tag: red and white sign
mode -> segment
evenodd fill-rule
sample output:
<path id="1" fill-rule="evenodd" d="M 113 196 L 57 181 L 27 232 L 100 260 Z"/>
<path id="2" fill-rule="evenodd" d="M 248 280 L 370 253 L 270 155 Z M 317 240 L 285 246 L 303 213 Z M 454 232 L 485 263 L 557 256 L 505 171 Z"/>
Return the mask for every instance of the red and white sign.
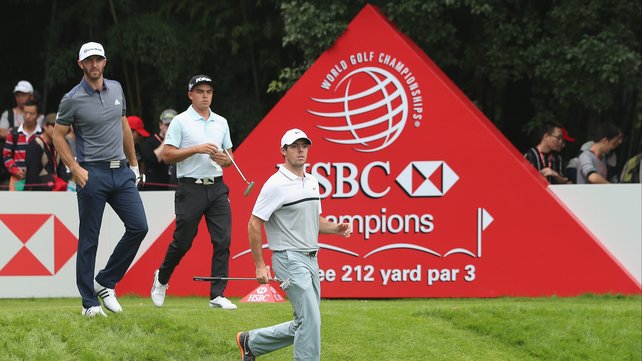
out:
<path id="1" fill-rule="evenodd" d="M 321 56 L 247 138 L 234 154 L 259 186 L 275 171 L 274 165 L 282 162 L 278 142 L 287 128 L 302 128 L 314 142 L 310 149 L 308 170 L 320 180 L 325 218 L 351 223 L 355 233 L 350 239 L 321 235 L 319 259 L 322 275 L 323 297 L 467 297 L 575 295 L 587 292 L 640 293 L 640 287 L 553 196 L 541 178 L 506 139 L 419 48 L 390 24 L 376 8 L 367 5 L 332 47 Z M 234 217 L 231 275 L 253 275 L 254 268 L 246 239 L 246 224 L 258 191 L 244 199 L 237 188 L 231 195 Z M 230 284 L 230 291 L 243 286 Z"/>
<path id="2" fill-rule="evenodd" d="M 61 221 L 54 214 L 0 214 L 0 237 L 3 249 L 0 255 L 0 276 L 49 276 L 54 275 L 75 255 L 77 246 L 77 239 Z"/>
<path id="3" fill-rule="evenodd" d="M 235 159 L 258 185 L 249 197 L 242 196 L 245 185 L 232 169 L 226 171 L 233 211 L 233 224 L 230 275 L 241 277 L 254 276 L 254 267 L 247 240 L 247 223 L 260 187 L 282 161 L 279 149 L 281 136 L 288 128 L 302 128 L 312 140 L 308 170 L 320 180 L 324 214 L 327 219 L 352 223 L 354 232 L 351 238 L 321 235 L 319 261 L 322 272 L 322 296 L 337 298 L 368 297 L 470 297 L 572 295 L 587 293 L 640 293 L 639 283 L 617 263 L 549 191 L 543 180 L 504 137 L 419 48 L 397 30 L 373 6 L 366 6 L 332 47 L 323 54 L 262 121 L 235 152 Z M 201 251 L 192 251 L 176 270 L 170 293 L 182 294 L 207 293 L 207 287 L 187 281 L 209 269 L 210 247 L 204 225 L 199 234 Z M 246 294 L 254 285 L 230 281 L 226 295 Z M 157 266 L 167 246 L 165 241 L 149 249 Z M 140 262 L 129 272 L 133 277 L 144 264 Z M 144 267 L 143 278 L 151 275 L 150 267 Z M 263 254 L 269 260 L 269 250 Z"/>
<path id="4" fill-rule="evenodd" d="M 247 177 L 258 184 L 248 197 L 243 196 L 246 185 L 232 167 L 225 170 L 233 214 L 230 277 L 252 277 L 256 274 L 247 239 L 247 222 L 261 186 L 275 171 L 275 166 L 283 161 L 279 151 L 281 137 L 288 128 L 302 128 L 312 140 L 307 169 L 320 180 L 324 218 L 353 224 L 352 238 L 321 235 L 319 258 L 322 280 L 322 297 L 337 298 L 568 296 L 590 293 L 641 294 L 640 282 L 608 252 L 555 196 L 545 182 L 506 139 L 418 47 L 396 29 L 373 6 L 366 6 L 332 47 L 323 54 L 235 151 L 235 158 Z M 40 203 L 13 202 L 12 211 L 30 219 L 23 230 L 16 230 L 17 218 L 6 217 L 8 207 L 0 206 L 0 236 L 8 241 L 10 253 L 0 252 L 0 282 L 6 290 L 25 280 L 11 275 L 27 272 L 18 265 L 41 263 L 28 271 L 53 276 L 29 278 L 29 290 L 74 288 L 74 271 L 69 262 L 69 244 L 76 241 L 65 229 L 77 230 L 77 217 L 70 212 L 73 202 L 55 211 L 33 211 Z M 174 230 L 172 204 L 169 192 L 144 192 L 143 197 L 151 228 L 132 267 L 117 287 L 119 294 L 149 295 L 154 270 L 161 264 Z M 194 275 L 209 274 L 212 248 L 204 221 L 195 240 L 171 278 L 168 295 L 209 295 L 209 284 L 192 281 Z M 637 248 L 638 259 L 625 262 L 630 272 L 639 271 L 640 230 L 623 249 L 606 245 L 621 254 Z M 226 297 L 241 297 L 257 287 L 256 282 L 228 282 Z M 115 243 L 122 234 L 122 223 L 112 215 L 100 235 Z M 38 235 L 42 225 L 55 229 L 54 246 Z M 56 256 L 43 256 L 53 247 Z M 2 199 L 14 199 L 16 194 L 5 194 Z M 270 251 L 263 251 L 269 264 Z M 54 200 L 63 195 L 46 195 Z"/>
<path id="5" fill-rule="evenodd" d="M 286 302 L 286 299 L 273 286 L 269 285 L 262 284 L 254 289 L 254 290 L 240 300 L 240 302 L 259 303 L 269 303 Z"/>

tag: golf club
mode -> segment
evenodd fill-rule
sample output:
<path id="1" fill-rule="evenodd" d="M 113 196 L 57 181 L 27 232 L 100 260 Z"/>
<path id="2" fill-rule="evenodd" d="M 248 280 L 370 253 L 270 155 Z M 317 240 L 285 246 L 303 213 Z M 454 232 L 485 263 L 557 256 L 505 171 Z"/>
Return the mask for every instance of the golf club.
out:
<path id="1" fill-rule="evenodd" d="M 256 278 L 248 277 L 206 277 L 194 276 L 193 279 L 195 281 L 205 281 L 226 280 L 248 280 L 257 281 L 257 279 Z M 275 278 L 270 278 L 269 281 L 280 282 L 278 283 L 282 282 L 279 279 Z"/>
<path id="2" fill-rule="evenodd" d="M 244 196 L 247 196 L 254 186 L 254 182 L 248 182 L 247 180 L 236 163 L 233 158 L 227 150 L 228 149 L 223 149 L 230 159 L 231 159 L 232 163 L 235 167 L 242 178 L 248 185 L 244 193 Z"/>

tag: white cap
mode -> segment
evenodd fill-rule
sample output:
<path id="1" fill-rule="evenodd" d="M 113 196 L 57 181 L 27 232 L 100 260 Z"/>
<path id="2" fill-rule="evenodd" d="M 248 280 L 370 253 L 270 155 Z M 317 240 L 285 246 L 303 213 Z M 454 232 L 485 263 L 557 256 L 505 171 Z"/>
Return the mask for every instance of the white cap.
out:
<path id="1" fill-rule="evenodd" d="M 98 43 L 94 42 L 89 42 L 82 45 L 79 52 L 79 56 L 78 60 L 81 61 L 90 56 L 97 55 L 106 58 L 104 49 L 102 45 Z"/>
<path id="2" fill-rule="evenodd" d="M 160 121 L 165 124 L 169 124 L 177 114 L 177 112 L 175 110 L 170 108 L 170 109 L 164 109 L 160 116 Z"/>
<path id="3" fill-rule="evenodd" d="M 18 92 L 32 94 L 33 92 L 33 87 L 31 83 L 27 81 L 23 80 L 22 80 L 17 83 L 17 84 L 14 89 L 14 93 Z"/>
<path id="4" fill-rule="evenodd" d="M 283 136 L 281 140 L 281 148 L 285 147 L 285 146 L 293 144 L 295 142 L 300 139 L 305 139 L 309 144 L 313 144 L 312 143 L 308 136 L 302 130 L 295 128 L 288 130 Z"/>

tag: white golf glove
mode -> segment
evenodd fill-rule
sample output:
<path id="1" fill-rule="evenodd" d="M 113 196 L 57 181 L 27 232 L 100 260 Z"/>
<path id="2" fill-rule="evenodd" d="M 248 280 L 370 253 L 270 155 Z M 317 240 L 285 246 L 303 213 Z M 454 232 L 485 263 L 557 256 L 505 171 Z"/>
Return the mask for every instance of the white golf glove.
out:
<path id="1" fill-rule="evenodd" d="M 141 175 L 138 166 L 130 166 L 130 169 L 134 172 L 135 176 L 135 185 L 138 186 L 138 184 L 142 181 L 144 184 L 145 180 L 145 174 Z"/>

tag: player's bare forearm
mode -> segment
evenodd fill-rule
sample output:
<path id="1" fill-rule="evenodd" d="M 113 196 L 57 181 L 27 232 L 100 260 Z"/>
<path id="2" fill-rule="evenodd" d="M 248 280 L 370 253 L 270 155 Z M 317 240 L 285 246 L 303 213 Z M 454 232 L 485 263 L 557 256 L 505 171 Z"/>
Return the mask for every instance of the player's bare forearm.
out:
<path id="1" fill-rule="evenodd" d="M 219 151 L 215 144 L 207 143 L 203 143 L 205 144 L 196 145 L 189 147 L 183 148 L 179 148 L 175 146 L 166 143 L 162 155 L 162 159 L 165 163 L 170 164 L 176 163 L 186 159 L 190 157 L 195 154 L 208 154 L 210 157 Z"/>
<path id="2" fill-rule="evenodd" d="M 262 284 L 267 284 L 271 277 L 269 268 L 265 264 L 262 253 L 262 235 L 261 231 L 264 221 L 253 215 L 252 215 L 248 224 L 248 237 L 252 254 L 256 269 L 256 277 L 258 282 Z"/>
<path id="3" fill-rule="evenodd" d="M 136 156 L 134 143 L 133 138 L 129 124 L 126 117 L 123 116 L 122 119 L 123 141 L 123 149 L 126 157 L 130 165 L 135 167 L 138 166 L 138 162 Z"/>
<path id="4" fill-rule="evenodd" d="M 54 132 L 53 136 L 54 146 L 57 152 L 60 156 L 66 166 L 72 171 L 78 165 L 74 157 L 70 147 L 66 139 L 66 135 L 69 131 L 69 126 L 62 125 L 57 123 L 54 128 Z"/>
<path id="5" fill-rule="evenodd" d="M 331 222 L 319 215 L 319 234 L 337 234 L 347 238 L 351 235 L 351 225 L 348 223 L 339 223 Z"/>
<path id="6" fill-rule="evenodd" d="M 262 234 L 261 228 L 264 222 L 256 216 L 252 215 L 248 224 L 248 237 L 252 254 L 256 267 L 265 267 L 265 264 L 262 253 Z"/>

